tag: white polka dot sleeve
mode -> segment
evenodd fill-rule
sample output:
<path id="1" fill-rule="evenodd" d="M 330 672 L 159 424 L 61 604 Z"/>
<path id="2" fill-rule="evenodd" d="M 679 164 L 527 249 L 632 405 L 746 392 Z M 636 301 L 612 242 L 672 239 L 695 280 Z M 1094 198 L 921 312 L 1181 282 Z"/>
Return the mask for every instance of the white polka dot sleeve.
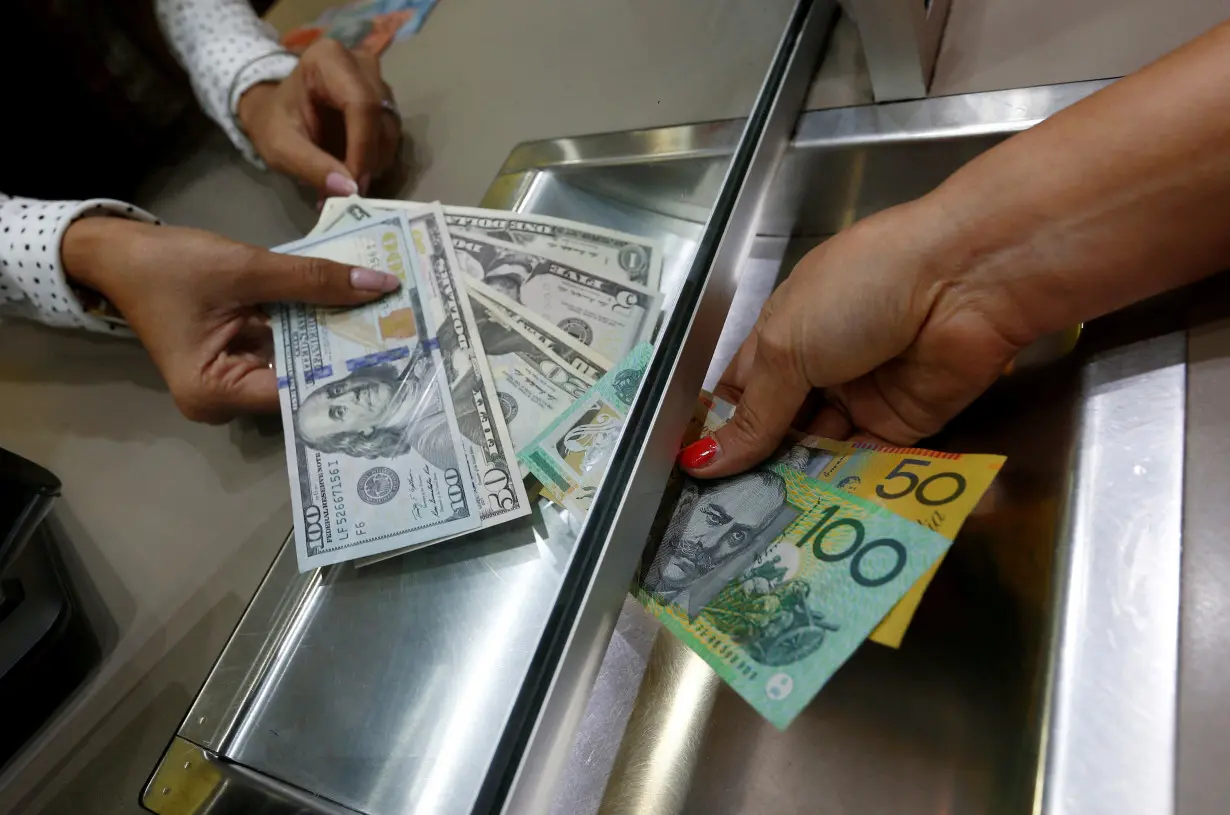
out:
<path id="1" fill-rule="evenodd" d="M 270 27 L 257 17 L 247 0 L 156 0 L 156 12 L 159 24 L 175 57 L 189 75 L 194 92 L 204 110 L 224 131 L 244 156 L 256 166 L 265 167 L 240 127 L 236 115 L 238 101 L 245 91 L 259 82 L 279 81 L 289 75 L 297 64 L 297 58 L 280 46 Z"/>
<path id="2" fill-rule="evenodd" d="M 68 284 L 61 258 L 61 241 L 68 227 L 77 219 L 94 215 L 113 215 L 157 224 L 158 220 L 142 209 L 111 199 L 95 199 L 84 201 L 46 201 L 24 198 L 13 198 L 0 194 L 0 315 L 24 317 L 55 326 L 84 328 L 115 334 L 130 335 L 122 321 L 97 309 L 87 310 Z"/>

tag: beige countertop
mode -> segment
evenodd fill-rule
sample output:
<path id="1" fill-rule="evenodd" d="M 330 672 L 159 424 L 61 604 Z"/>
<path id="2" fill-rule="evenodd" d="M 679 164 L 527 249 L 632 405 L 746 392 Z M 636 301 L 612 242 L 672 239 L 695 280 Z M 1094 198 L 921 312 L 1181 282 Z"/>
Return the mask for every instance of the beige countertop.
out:
<path id="1" fill-rule="evenodd" d="M 139 345 L 10 322 L 0 328 L 0 445 L 47 466 L 65 482 L 52 522 L 105 647 L 104 665 L 26 754 L 0 774 L 0 811 L 134 813 L 139 790 L 291 525 L 282 443 L 276 423 L 241 421 L 217 428 L 182 421 Z M 538 138 L 739 117 L 749 108 L 790 6 L 788 1 L 630 0 L 620 3 L 494 2 L 443 0 L 418 36 L 389 50 L 382 64 L 404 115 L 412 173 L 402 196 L 475 204 L 513 145 Z M 1192 0 L 1162 4 L 1140 0 L 956 1 L 937 71 L 935 91 L 949 93 L 1117 75 L 1205 29 L 1226 11 L 1224 2 Z M 270 246 L 300 236 L 316 219 L 310 200 L 289 182 L 246 167 L 216 133 L 185 161 L 150 178 L 139 201 L 168 219 Z M 811 107 L 866 102 L 867 86 L 856 38 L 849 26 L 835 43 L 811 96 Z"/>

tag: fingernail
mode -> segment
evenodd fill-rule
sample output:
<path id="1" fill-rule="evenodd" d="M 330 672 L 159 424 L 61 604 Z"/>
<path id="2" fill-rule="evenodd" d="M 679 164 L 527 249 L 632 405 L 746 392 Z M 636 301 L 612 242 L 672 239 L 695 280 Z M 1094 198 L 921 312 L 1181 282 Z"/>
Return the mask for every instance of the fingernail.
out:
<path id="1" fill-rule="evenodd" d="M 684 469 L 691 470 L 700 469 L 709 465 L 715 461 L 720 452 L 720 447 L 715 437 L 708 437 L 695 442 L 683 449 L 679 456 L 679 462 Z"/>
<path id="2" fill-rule="evenodd" d="M 352 288 L 361 291 L 390 292 L 398 288 L 400 284 L 399 279 L 394 275 L 368 268 L 356 267 L 351 270 L 350 279 Z"/>
<path id="3" fill-rule="evenodd" d="M 335 196 L 347 196 L 356 194 L 358 191 L 358 185 L 351 179 L 336 170 L 327 174 L 325 186 L 326 191 Z"/>
<path id="4" fill-rule="evenodd" d="M 371 175 L 369 174 L 364 174 L 360 179 L 358 184 L 359 194 L 366 195 L 370 185 Z"/>

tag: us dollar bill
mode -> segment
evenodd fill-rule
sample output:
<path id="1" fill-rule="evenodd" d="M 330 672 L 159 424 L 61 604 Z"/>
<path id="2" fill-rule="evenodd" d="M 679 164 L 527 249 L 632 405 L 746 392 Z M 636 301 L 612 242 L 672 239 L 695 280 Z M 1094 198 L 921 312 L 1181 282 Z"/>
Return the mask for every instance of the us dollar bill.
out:
<path id="1" fill-rule="evenodd" d="M 531 252 L 544 250 L 584 268 L 596 270 L 614 278 L 659 291 L 664 253 L 659 241 L 597 226 L 549 216 L 467 207 L 445 206 L 444 211 L 451 232 L 483 235 L 517 245 Z M 327 201 L 321 219 L 327 230 L 338 224 L 360 220 L 378 210 L 413 209 L 421 204 L 397 200 L 332 198 Z"/>
<path id="2" fill-rule="evenodd" d="M 416 213 L 406 213 L 411 245 L 424 279 L 424 311 L 433 325 L 443 360 L 448 389 L 456 414 L 467 466 L 478 500 L 483 529 L 529 514 L 530 507 L 522 476 L 516 460 L 515 450 L 477 324 L 450 241 L 443 214 L 438 205 L 431 205 Z"/>
<path id="3" fill-rule="evenodd" d="M 660 309 L 661 296 L 643 287 L 609 278 L 546 255 L 530 253 L 514 245 L 491 238 L 465 234 L 452 234 L 453 245 L 464 273 L 549 322 L 607 359 L 620 360 L 638 344 L 651 339 Z"/>
<path id="4" fill-rule="evenodd" d="M 586 518 L 593 499 L 606 473 L 608 463 L 624 424 L 625 418 L 652 356 L 652 345 L 644 343 L 637 346 L 610 371 L 589 389 L 518 454 L 521 462 L 538 479 L 546 496 L 565 508 L 579 520 Z"/>
<path id="5" fill-rule="evenodd" d="M 467 471 L 466 454 L 435 326 L 425 305 L 426 284 L 405 215 L 392 214 L 353 229 L 282 246 L 277 251 L 379 269 L 399 276 L 402 288 L 372 304 L 344 310 L 297 304 L 277 306 L 270 313 L 292 496 L 296 553 L 300 571 L 400 548 L 416 547 L 478 528 L 482 522 L 476 484 Z"/>
<path id="6" fill-rule="evenodd" d="M 662 297 L 656 290 L 611 275 L 610 269 L 582 253 L 574 259 L 547 248 L 534 250 L 481 233 L 451 229 L 455 247 L 467 277 L 481 281 L 522 308 L 564 331 L 609 360 L 621 358 L 635 343 L 651 339 L 661 309 Z M 327 200 L 316 230 L 323 232 L 344 228 L 378 216 L 381 210 L 376 203 L 412 213 L 428 206 L 422 203 L 354 198 L 332 198 Z"/>
<path id="7" fill-rule="evenodd" d="M 493 376 L 501 408 L 508 425 L 514 449 L 519 452 L 594 384 L 594 380 L 582 377 L 563 360 L 521 330 L 498 309 L 471 293 L 471 304 Z"/>
<path id="8" fill-rule="evenodd" d="M 605 375 L 612 366 L 611 362 L 550 323 L 478 281 L 471 278 L 465 282 L 473 300 L 481 301 L 504 320 L 532 338 L 539 344 L 563 360 L 576 372 L 591 383 Z"/>

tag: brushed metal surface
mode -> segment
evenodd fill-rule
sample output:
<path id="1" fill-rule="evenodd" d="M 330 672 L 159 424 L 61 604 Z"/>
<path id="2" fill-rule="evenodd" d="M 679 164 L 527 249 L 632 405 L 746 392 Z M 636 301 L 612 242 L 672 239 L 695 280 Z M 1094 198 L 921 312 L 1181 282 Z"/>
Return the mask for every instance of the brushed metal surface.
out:
<path id="1" fill-rule="evenodd" d="M 1177 690 L 1186 372 L 1186 332 L 1177 332 L 1108 350 L 1090 360 L 1082 369 L 1081 408 L 1067 522 L 1060 536 L 1062 552 L 1050 681 L 1047 752 L 1042 790 L 1043 812 L 1101 815 L 1161 815 L 1174 811 L 1174 754 Z"/>
<path id="2" fill-rule="evenodd" d="M 904 2 L 897 0 L 841 0 L 842 5 L 857 26 L 876 102 L 886 102 L 925 97 L 929 89 L 951 4 L 950 0 L 923 0 Z"/>
<path id="3" fill-rule="evenodd" d="M 502 813 L 539 813 L 547 810 L 599 669 L 621 605 L 672 468 L 684 432 L 755 234 L 759 213 L 788 143 L 825 41 L 837 16 L 835 0 L 798 0 L 722 186 L 671 315 L 659 332 L 656 350 L 627 415 L 603 483 L 593 500 L 567 581 L 572 597 L 561 593 L 561 610 L 543 636 L 539 681 L 524 688 L 525 735 L 505 734 L 514 755 Z"/>
<path id="4" fill-rule="evenodd" d="M 1111 771 L 1135 778 L 1134 756 L 1161 754 L 1147 733 L 1128 751 L 1101 750 L 1102 762 L 1056 763 L 1089 732 L 1060 723 L 1073 665 L 1132 670 L 1119 660 L 1086 661 L 1085 639 L 1072 644 L 1057 612 L 1071 586 L 1055 563 L 1074 543 L 1058 534 L 1076 475 L 1069 452 L 1084 444 L 1082 369 L 1092 348 L 1123 346 L 1131 334 L 1109 336 L 1094 323 L 1074 355 L 1034 376 L 1015 377 L 970 410 L 936 445 L 1010 455 L 1001 483 L 955 545 L 901 652 L 865 646 L 785 735 L 767 726 L 724 687 L 708 703 L 691 705 L 690 733 L 700 733 L 692 773 L 673 775 L 665 812 L 813 812 L 818 800 L 852 811 L 987 813 L 1024 811 L 1083 778 L 1090 790 Z M 341 806 L 363 812 L 470 812 L 533 658 L 577 541 L 577 527 L 548 505 L 523 525 L 357 571 L 345 566 L 323 571 L 313 585 L 270 576 L 228 650 L 248 655 L 226 668 L 225 656 L 198 701 L 197 738 L 217 743 L 221 759 L 251 782 L 317 794 L 323 808 Z M 706 353 L 688 361 L 688 383 L 720 365 L 775 282 L 806 249 L 854 218 L 923 193 L 970 157 L 1101 86 L 1080 84 L 804 115 L 768 196 L 756 202 L 758 240 L 743 236 L 722 273 L 734 281 L 732 263 L 747 269 L 722 331 L 728 295 L 688 316 L 704 333 Z M 489 203 L 582 219 L 662 238 L 668 250 L 663 287 L 673 305 L 688 276 L 731 154 L 730 132 L 740 123 L 717 123 L 656 138 L 648 131 L 604 145 L 598 137 L 520 148 L 493 187 Z M 587 767 L 583 788 L 561 782 L 553 810 L 574 815 L 597 810 L 601 775 L 620 764 L 621 736 L 634 708 L 638 730 L 651 733 L 656 705 L 633 698 L 684 699 L 679 686 L 641 686 L 652 623 L 633 622 L 639 647 L 617 636 L 615 653 L 603 651 L 623 598 L 614 579 L 583 608 L 591 624 L 574 642 L 580 669 L 554 686 L 569 695 L 559 719 L 539 730 L 549 737 L 550 768 L 530 762 L 539 779 L 529 805 L 552 809 L 543 797 L 560 767 Z M 1165 694 L 1165 620 L 1154 620 L 1159 648 L 1156 689 Z M 643 524 L 650 491 L 623 505 L 629 524 Z M 645 448 L 666 462 L 669 444 L 653 435 Z M 579 720 L 586 726 L 569 749 L 568 735 Z M 1160 569 L 1178 552 L 1162 547 Z M 605 791 L 611 806 L 624 789 Z"/>

